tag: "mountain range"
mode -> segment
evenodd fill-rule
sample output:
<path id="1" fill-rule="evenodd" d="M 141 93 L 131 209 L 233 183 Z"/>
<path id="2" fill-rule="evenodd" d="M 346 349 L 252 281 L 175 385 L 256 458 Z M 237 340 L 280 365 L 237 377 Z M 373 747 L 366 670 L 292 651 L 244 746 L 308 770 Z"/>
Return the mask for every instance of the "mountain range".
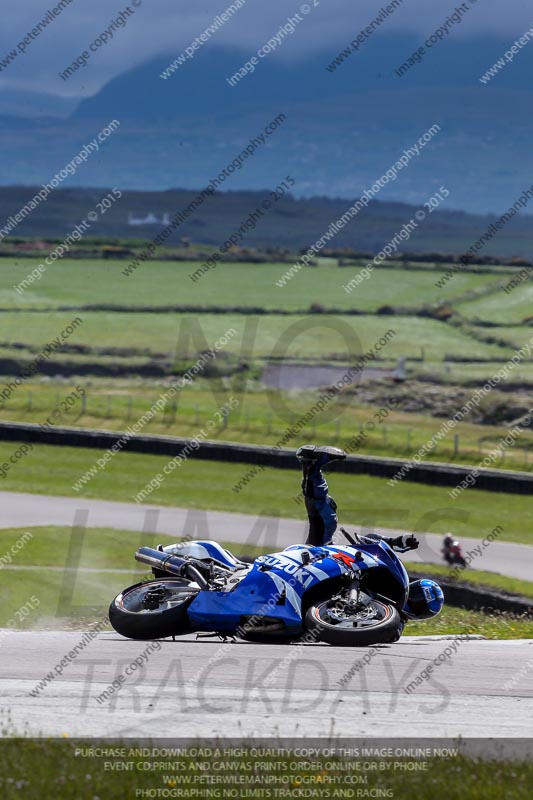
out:
<path id="1" fill-rule="evenodd" d="M 533 66 L 533 48 L 520 51 L 520 68 L 510 64 L 485 85 L 478 78 L 507 50 L 508 40 L 494 38 L 448 38 L 400 79 L 394 71 L 421 43 L 415 34 L 379 35 L 331 71 L 327 69 L 338 54 L 329 50 L 293 62 L 270 57 L 260 62 L 255 72 L 232 87 L 226 82 L 251 55 L 235 48 L 204 48 L 166 80 L 159 77 L 177 53 L 145 63 L 110 80 L 95 96 L 76 101 L 15 91 L 1 92 L 0 145 L 3 155 L 0 185 L 34 185 L 46 182 L 110 121 L 117 118 L 121 127 L 65 185 L 143 190 L 197 189 L 204 186 L 281 112 L 287 120 L 269 139 L 267 144 L 232 175 L 225 188 L 235 191 L 272 189 L 288 174 L 295 180 L 294 195 L 302 197 L 324 196 L 351 199 L 362 193 L 435 123 L 442 130 L 399 177 L 380 192 L 380 200 L 420 204 L 443 185 L 451 192 L 445 208 L 480 213 L 505 211 L 533 181 L 532 124 L 530 114 L 532 91 L 529 79 Z"/>

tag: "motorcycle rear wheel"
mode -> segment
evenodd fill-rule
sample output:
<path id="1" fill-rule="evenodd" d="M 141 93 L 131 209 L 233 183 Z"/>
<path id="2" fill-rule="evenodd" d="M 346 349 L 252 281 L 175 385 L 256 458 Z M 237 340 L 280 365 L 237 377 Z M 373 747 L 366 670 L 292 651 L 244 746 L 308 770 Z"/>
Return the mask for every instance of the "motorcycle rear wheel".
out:
<path id="1" fill-rule="evenodd" d="M 186 583 L 178 579 L 164 578 L 133 585 L 123 590 L 111 603 L 109 609 L 109 619 L 114 629 L 121 635 L 131 639 L 148 640 L 183 634 L 190 631 L 187 609 L 199 590 L 192 588 Z"/>
<path id="2" fill-rule="evenodd" d="M 307 629 L 316 631 L 319 639 L 332 645 L 341 646 L 366 646 L 381 643 L 389 643 L 397 641 L 400 637 L 403 630 L 403 623 L 399 613 L 395 607 L 377 600 L 373 599 L 369 605 L 363 608 L 352 610 L 346 604 L 339 606 L 338 600 L 329 599 L 312 605 L 307 611 L 305 620 Z"/>

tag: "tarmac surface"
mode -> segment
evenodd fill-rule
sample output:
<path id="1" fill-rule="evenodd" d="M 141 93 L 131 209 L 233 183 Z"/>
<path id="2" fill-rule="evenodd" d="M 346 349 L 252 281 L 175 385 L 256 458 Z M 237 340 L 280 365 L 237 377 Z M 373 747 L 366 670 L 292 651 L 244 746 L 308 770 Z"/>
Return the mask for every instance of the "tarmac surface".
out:
<path id="1" fill-rule="evenodd" d="M 136 737 L 292 736 L 491 737 L 530 738 L 533 734 L 533 640 L 495 641 L 449 637 L 403 637 L 398 643 L 367 648 L 339 648 L 319 643 L 302 645 L 237 642 L 224 644 L 218 638 L 196 640 L 194 635 L 152 642 L 127 640 L 112 631 L 99 634 L 62 669 L 59 662 L 83 639 L 83 631 L 1 633 L 0 689 L 3 709 L 9 709 L 13 725 L 33 735 Z M 48 673 L 52 679 L 37 687 Z M 109 692 L 114 680 L 119 689 Z M 136 658 L 143 665 L 132 668 Z"/>

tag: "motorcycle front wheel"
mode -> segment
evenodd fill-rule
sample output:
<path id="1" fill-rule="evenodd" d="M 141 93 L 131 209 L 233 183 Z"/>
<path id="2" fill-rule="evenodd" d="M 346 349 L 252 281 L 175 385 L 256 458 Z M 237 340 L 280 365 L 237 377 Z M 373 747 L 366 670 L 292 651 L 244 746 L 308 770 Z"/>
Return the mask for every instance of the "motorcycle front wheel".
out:
<path id="1" fill-rule="evenodd" d="M 403 623 L 399 613 L 395 607 L 374 599 L 367 605 L 351 609 L 348 603 L 339 602 L 339 598 L 333 598 L 311 605 L 306 614 L 306 624 L 307 630 L 315 630 L 319 639 L 332 645 L 343 646 L 365 646 L 381 643 L 388 643 L 396 641 L 400 638 L 403 628 Z"/>
<path id="2" fill-rule="evenodd" d="M 142 640 L 156 639 L 186 633 L 190 630 L 187 609 L 199 590 L 180 580 L 163 578 L 133 585 L 122 591 L 111 603 L 109 609 L 109 619 L 115 631 L 128 638 Z"/>

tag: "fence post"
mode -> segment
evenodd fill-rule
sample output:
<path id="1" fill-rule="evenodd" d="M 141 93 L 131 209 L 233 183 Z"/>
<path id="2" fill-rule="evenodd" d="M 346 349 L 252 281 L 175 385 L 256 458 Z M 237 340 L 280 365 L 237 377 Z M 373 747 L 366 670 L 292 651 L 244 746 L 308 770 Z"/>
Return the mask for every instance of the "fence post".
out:
<path id="1" fill-rule="evenodd" d="M 33 406 L 32 402 L 33 398 L 32 391 L 30 390 L 28 390 L 28 401 L 27 410 L 30 411 L 31 411 Z"/>
<path id="2" fill-rule="evenodd" d="M 132 398 L 129 394 L 128 396 L 127 411 L 127 420 L 129 421 L 131 417 L 132 407 Z"/>
<path id="3" fill-rule="evenodd" d="M 81 401 L 81 415 L 83 415 L 86 413 L 87 401 L 87 391 L 85 391 L 82 396 Z"/>
<path id="4" fill-rule="evenodd" d="M 459 453 L 459 436 L 458 434 L 454 434 L 454 444 L 453 457 L 457 457 Z"/>

